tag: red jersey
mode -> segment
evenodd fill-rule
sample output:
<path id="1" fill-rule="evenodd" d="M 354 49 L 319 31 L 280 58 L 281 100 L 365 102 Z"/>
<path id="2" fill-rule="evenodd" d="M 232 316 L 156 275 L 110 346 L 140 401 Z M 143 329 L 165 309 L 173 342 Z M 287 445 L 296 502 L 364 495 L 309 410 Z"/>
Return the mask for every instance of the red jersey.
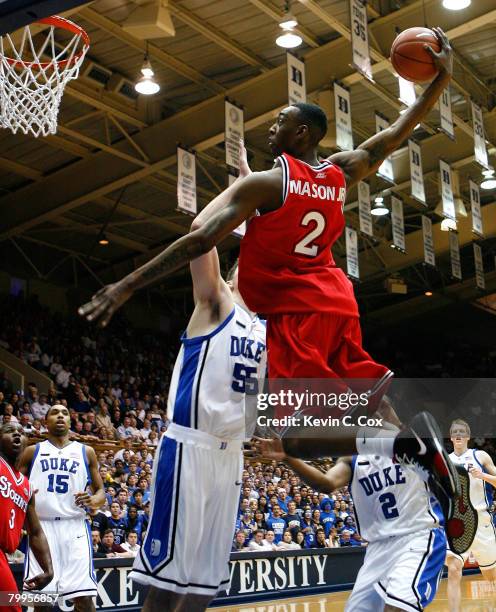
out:
<path id="1" fill-rule="evenodd" d="M 336 266 L 330 249 L 342 233 L 345 224 L 343 208 L 346 197 L 346 184 L 343 170 L 325 159 L 317 166 L 312 166 L 285 153 L 278 159 L 283 171 L 283 203 L 279 209 L 253 218 L 241 243 L 239 273 L 239 288 L 244 301 L 251 310 L 269 315 L 314 312 L 331 312 L 353 317 L 359 316 L 352 284 L 341 269 Z"/>
<path id="2" fill-rule="evenodd" d="M 21 536 L 21 531 L 24 524 L 28 505 L 31 495 L 31 489 L 28 478 L 15 470 L 0 456 L 0 550 L 8 553 L 12 553 L 17 549 Z"/>

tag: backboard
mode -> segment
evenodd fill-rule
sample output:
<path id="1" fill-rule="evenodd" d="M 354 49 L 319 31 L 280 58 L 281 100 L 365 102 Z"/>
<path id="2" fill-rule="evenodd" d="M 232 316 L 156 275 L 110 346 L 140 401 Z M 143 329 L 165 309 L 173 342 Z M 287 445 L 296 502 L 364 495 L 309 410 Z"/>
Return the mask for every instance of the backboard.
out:
<path id="1" fill-rule="evenodd" d="M 81 5 L 88 4 L 88 0 L 40 0 L 36 1 L 30 0 L 0 0 L 0 35 L 12 32 L 39 19 L 53 15 L 58 14 Z"/>

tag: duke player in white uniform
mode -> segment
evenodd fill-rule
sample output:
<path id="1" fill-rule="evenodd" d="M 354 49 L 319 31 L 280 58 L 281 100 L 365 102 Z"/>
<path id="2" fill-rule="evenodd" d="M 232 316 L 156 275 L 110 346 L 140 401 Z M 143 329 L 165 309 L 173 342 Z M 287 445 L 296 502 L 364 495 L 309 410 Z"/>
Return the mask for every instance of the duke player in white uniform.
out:
<path id="1" fill-rule="evenodd" d="M 191 262 L 195 308 L 181 341 L 182 345 L 174 367 L 169 393 L 169 416 L 171 423 L 157 450 L 153 473 L 151 517 L 146 536 L 130 575 L 133 580 L 152 586 L 142 610 L 194 612 L 205 609 L 217 592 L 228 587 L 230 576 L 228 563 L 238 508 L 243 460 L 243 441 L 251 437 L 256 416 L 255 393 L 265 373 L 265 324 L 245 306 L 237 287 L 237 267 L 231 271 L 226 282 L 221 277 L 217 249 L 213 250 Z M 194 221 L 193 228 L 198 227 L 222 202 L 222 193 Z"/>
<path id="2" fill-rule="evenodd" d="M 93 448 L 69 439 L 70 413 L 64 405 L 53 405 L 46 414 L 47 440 L 28 447 L 20 459 L 20 471 L 29 476 L 30 484 L 37 493 L 37 513 L 48 541 L 53 565 L 54 578 L 43 590 L 59 594 L 62 601 L 73 600 L 75 612 L 93 612 L 95 608 L 92 598 L 98 594 L 93 566 L 91 535 L 84 508 L 98 508 L 105 504 L 104 487 L 98 471 L 97 457 Z M 25 564 L 25 576 L 29 578 L 39 573 L 40 569 L 33 553 L 29 548 Z M 49 610 L 49 607 L 37 607 L 37 610 Z"/>
<path id="3" fill-rule="evenodd" d="M 444 563 L 446 543 L 441 509 L 428 490 L 425 483 L 414 469 L 402 466 L 385 457 L 359 455 L 343 458 L 325 474 L 301 460 L 288 456 L 284 451 L 281 440 L 258 440 L 259 451 L 263 456 L 287 463 L 301 476 L 302 480 L 320 491 L 329 492 L 349 485 L 354 505 L 358 532 L 368 543 L 364 563 L 358 575 L 351 595 L 344 612 L 371 612 L 422 611 L 430 604 L 436 594 Z"/>
<path id="4" fill-rule="evenodd" d="M 483 450 L 470 449 L 468 445 L 471 434 L 469 425 L 461 419 L 456 419 L 450 426 L 450 437 L 455 451 L 449 455 L 453 463 L 464 466 L 470 476 L 470 500 L 478 515 L 478 528 L 473 542 L 469 550 L 462 555 L 457 555 L 448 549 L 446 562 L 448 566 L 448 599 L 450 612 L 459 612 L 461 608 L 461 582 L 463 566 L 471 551 L 477 561 L 484 578 L 490 582 L 494 593 L 496 593 L 496 533 L 493 515 L 489 512 L 493 501 L 493 490 L 496 486 L 496 467 L 490 455 Z"/>

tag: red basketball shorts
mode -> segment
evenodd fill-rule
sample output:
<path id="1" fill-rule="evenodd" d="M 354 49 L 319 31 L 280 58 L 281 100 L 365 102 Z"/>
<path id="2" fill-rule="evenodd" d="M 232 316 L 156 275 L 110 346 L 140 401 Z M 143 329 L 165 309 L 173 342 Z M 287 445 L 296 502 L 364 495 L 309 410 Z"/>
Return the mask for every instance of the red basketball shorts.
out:
<path id="1" fill-rule="evenodd" d="M 18 593 L 17 585 L 7 560 L 5 554 L 0 550 L 0 591 L 2 594 L 2 604 L 6 604 L 5 598 L 9 598 L 7 594 L 14 594 Z M 21 612 L 21 607 L 18 605 L 0 605 L 0 612 Z"/>
<path id="2" fill-rule="evenodd" d="M 267 343 L 269 379 L 335 379 L 329 387 L 341 391 L 350 390 L 357 393 L 367 392 L 370 396 L 368 414 L 374 412 L 391 381 L 393 374 L 387 367 L 375 362 L 362 346 L 362 336 L 358 318 L 320 312 L 315 313 L 272 315 L 267 320 Z"/>

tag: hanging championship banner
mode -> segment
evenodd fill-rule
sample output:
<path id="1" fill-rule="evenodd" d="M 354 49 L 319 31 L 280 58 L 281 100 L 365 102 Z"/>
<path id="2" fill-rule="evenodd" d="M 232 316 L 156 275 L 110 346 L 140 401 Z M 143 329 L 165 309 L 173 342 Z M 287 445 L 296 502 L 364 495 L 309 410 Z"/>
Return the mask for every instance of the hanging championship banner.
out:
<path id="1" fill-rule="evenodd" d="M 399 100 L 407 106 L 411 106 L 416 100 L 416 95 L 415 86 L 413 82 L 409 81 L 398 75 L 399 91 Z"/>
<path id="2" fill-rule="evenodd" d="M 391 198 L 391 216 L 393 239 L 393 244 L 395 248 L 405 253 L 406 244 L 405 246 L 405 231 L 404 224 L 403 203 L 400 199 L 393 195 Z"/>
<path id="3" fill-rule="evenodd" d="M 439 99 L 440 123 L 440 127 L 443 132 L 454 141 L 455 137 L 454 126 L 453 121 L 451 103 L 451 97 L 449 88 L 448 86 L 443 92 Z"/>
<path id="4" fill-rule="evenodd" d="M 345 236 L 346 240 L 347 273 L 351 277 L 359 281 L 359 270 L 358 247 L 358 235 L 356 231 L 349 227 L 345 227 L 346 232 Z"/>
<path id="5" fill-rule="evenodd" d="M 245 221 L 232 232 L 237 237 L 241 238 L 245 235 L 247 227 L 247 222 Z M 230 186 L 235 182 L 237 177 L 229 173 L 228 176 L 228 186 Z"/>
<path id="6" fill-rule="evenodd" d="M 458 280 L 462 280 L 461 262 L 459 245 L 458 234 L 453 231 L 449 231 L 449 242 L 450 250 L 451 268 L 452 276 Z"/>
<path id="7" fill-rule="evenodd" d="M 196 171 L 196 157 L 194 153 L 177 146 L 177 197 L 178 203 L 177 210 L 193 215 L 197 215 Z"/>
<path id="8" fill-rule="evenodd" d="M 370 192 L 370 187 L 368 183 L 362 181 L 358 183 L 358 193 L 359 215 L 360 232 L 373 237 L 373 226 L 371 213 Z"/>
<path id="9" fill-rule="evenodd" d="M 239 140 L 244 137 L 244 110 L 227 100 L 225 102 L 225 145 L 226 165 L 232 168 L 239 169 Z"/>
<path id="10" fill-rule="evenodd" d="M 411 182 L 411 196 L 426 206 L 426 201 L 424 181 L 422 166 L 421 146 L 413 140 L 408 140 L 409 151 Z"/>
<path id="11" fill-rule="evenodd" d="M 351 111 L 351 105 L 350 92 L 335 81 L 334 86 L 335 112 L 336 130 L 336 145 L 341 151 L 354 150 Z"/>
<path id="12" fill-rule="evenodd" d="M 475 159 L 483 168 L 488 169 L 488 156 L 486 147 L 484 126 L 482 109 L 473 101 L 471 102 L 472 108 L 472 113 L 474 137 L 474 145 Z"/>
<path id="13" fill-rule="evenodd" d="M 394 183 L 394 175 L 393 166 L 391 158 L 387 158 L 380 167 L 377 172 L 378 175 L 387 180 Z M 383 116 L 377 112 L 375 113 L 376 121 L 376 133 L 379 133 L 384 130 L 388 128 L 390 125 L 389 121 Z"/>
<path id="14" fill-rule="evenodd" d="M 368 34 L 368 24 L 366 2 L 359 0 L 350 0 L 351 20 L 352 47 L 353 65 L 366 78 L 373 81 L 372 70 L 369 47 Z"/>
<path id="15" fill-rule="evenodd" d="M 288 97 L 289 105 L 295 104 L 301 102 L 306 102 L 306 89 L 305 66 L 304 62 L 292 54 L 287 52 L 288 87 Z"/>
<path id="16" fill-rule="evenodd" d="M 429 265 L 435 267 L 435 252 L 434 247 L 432 226 L 432 222 L 430 218 L 422 214 L 422 230 L 423 234 L 424 254 L 424 262 Z"/>
<path id="17" fill-rule="evenodd" d="M 471 205 L 472 225 L 472 231 L 482 238 L 484 237 L 483 228 L 480 197 L 480 189 L 478 184 L 471 180 L 469 180 L 470 198 Z"/>
<path id="18" fill-rule="evenodd" d="M 485 280 L 483 262 L 482 251 L 481 247 L 477 244 L 473 242 L 474 256 L 474 260 L 476 276 L 476 284 L 479 289 L 485 290 Z"/>
<path id="19" fill-rule="evenodd" d="M 454 200 L 453 187 L 452 174 L 450 165 L 443 160 L 440 160 L 440 172 L 442 195 L 442 199 L 443 215 L 448 218 L 456 220 L 455 202 Z"/>

